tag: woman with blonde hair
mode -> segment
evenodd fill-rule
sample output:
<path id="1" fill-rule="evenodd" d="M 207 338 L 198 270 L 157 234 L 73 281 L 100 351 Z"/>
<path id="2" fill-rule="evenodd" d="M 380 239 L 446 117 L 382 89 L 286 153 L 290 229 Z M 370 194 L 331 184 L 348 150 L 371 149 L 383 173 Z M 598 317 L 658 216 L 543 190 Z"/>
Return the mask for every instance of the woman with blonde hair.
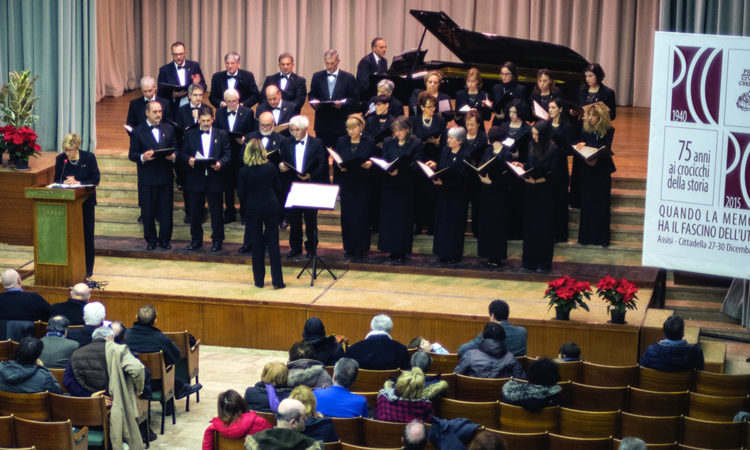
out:
<path id="1" fill-rule="evenodd" d="M 253 386 L 247 388 L 244 398 L 250 410 L 264 412 L 276 412 L 278 407 L 279 403 L 290 395 L 291 389 L 287 387 L 288 369 L 285 363 L 279 361 L 267 363 L 264 367 L 261 374 L 261 380 Z"/>
<path id="2" fill-rule="evenodd" d="M 255 286 L 260 288 L 264 286 L 265 269 L 264 246 L 268 247 L 273 289 L 281 289 L 285 287 L 282 274 L 278 231 L 282 206 L 282 194 L 281 185 L 278 173 L 274 165 L 267 160 L 266 151 L 259 139 L 252 139 L 246 145 L 243 159 L 245 164 L 240 170 L 238 180 L 238 194 L 245 213 L 245 235 L 244 242 L 250 242 L 252 254 L 252 265 L 254 282 Z"/>
<path id="3" fill-rule="evenodd" d="M 213 450 L 215 445 L 214 436 L 214 431 L 230 439 L 241 439 L 247 436 L 272 427 L 265 419 L 258 416 L 252 411 L 248 411 L 247 405 L 242 397 L 234 390 L 229 390 L 219 394 L 217 404 L 218 415 L 211 420 L 209 425 L 204 433 L 202 448 L 204 450 Z"/>
<path id="4" fill-rule="evenodd" d="M 378 420 L 397 422 L 409 422 L 415 419 L 425 422 L 429 422 L 433 415 L 432 405 L 429 399 L 425 398 L 423 394 L 425 383 L 425 376 L 421 368 L 415 367 L 402 373 L 394 384 L 391 380 L 387 381 L 377 396 L 377 401 L 373 417 Z"/>
<path id="5" fill-rule="evenodd" d="M 316 440 L 324 442 L 335 442 L 339 440 L 332 420 L 328 417 L 324 417 L 316 410 L 317 402 L 313 391 L 310 387 L 303 385 L 299 385 L 292 390 L 288 398 L 299 400 L 305 407 L 307 419 L 305 422 L 305 427 L 303 434 Z"/>
<path id="6" fill-rule="evenodd" d="M 440 113 L 446 123 L 453 119 L 454 113 L 451 108 L 450 95 L 438 91 L 445 76 L 440 70 L 433 70 L 428 72 L 424 79 L 425 89 L 415 89 L 410 97 L 409 104 L 409 115 L 416 116 L 422 112 L 422 106 L 419 102 L 419 95 L 423 92 L 427 92 L 436 99 L 435 107 L 435 113 Z"/>

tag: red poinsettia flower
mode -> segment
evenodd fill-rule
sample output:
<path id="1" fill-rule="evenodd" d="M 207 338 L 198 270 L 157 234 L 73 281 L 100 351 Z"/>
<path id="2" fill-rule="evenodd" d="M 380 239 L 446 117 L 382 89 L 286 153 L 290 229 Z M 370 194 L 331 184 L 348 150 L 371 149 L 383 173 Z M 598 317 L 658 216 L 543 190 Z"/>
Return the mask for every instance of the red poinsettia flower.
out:
<path id="1" fill-rule="evenodd" d="M 605 277 L 600 280 L 599 281 L 596 286 L 598 290 L 604 290 L 611 289 L 615 286 L 616 282 L 616 280 L 607 274 Z"/>
<path id="2" fill-rule="evenodd" d="M 584 281 L 576 281 L 574 289 L 578 292 L 590 291 L 591 289 L 590 282 Z"/>
<path id="3" fill-rule="evenodd" d="M 549 290 L 550 289 L 558 289 L 563 286 L 566 280 L 565 277 L 563 278 L 559 278 L 554 280 L 547 283 L 549 287 L 548 288 L 548 292 Z"/>

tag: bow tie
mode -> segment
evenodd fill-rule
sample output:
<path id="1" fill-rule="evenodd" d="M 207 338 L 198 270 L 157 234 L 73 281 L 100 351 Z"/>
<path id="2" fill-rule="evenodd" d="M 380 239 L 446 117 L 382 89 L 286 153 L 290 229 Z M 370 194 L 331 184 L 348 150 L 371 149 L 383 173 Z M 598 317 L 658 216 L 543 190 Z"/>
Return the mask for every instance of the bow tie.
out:
<path id="1" fill-rule="evenodd" d="M 146 103 L 151 103 L 149 102 L 155 101 L 155 98 L 150 98 L 152 99 L 146 98 L 144 96 L 144 99 Z"/>
<path id="2" fill-rule="evenodd" d="M 201 130 L 202 135 L 203 134 L 208 134 L 206 135 L 210 134 L 210 130 Z"/>
<path id="3" fill-rule="evenodd" d="M 177 70 L 185 69 L 185 65 L 177 65 Z"/>
<path id="4" fill-rule="evenodd" d="M 281 111 L 281 107 L 279 106 L 276 107 L 271 110 L 276 111 Z"/>
<path id="5" fill-rule="evenodd" d="M 337 75 L 334 73 L 328 73 L 327 76 L 330 77 L 336 78 Z"/>
<path id="6" fill-rule="evenodd" d="M 229 111 L 228 114 L 229 115 L 231 116 L 236 115 L 236 111 Z"/>
<path id="7" fill-rule="evenodd" d="M 237 74 L 227 74 L 227 78 L 229 79 L 230 78 L 237 78 Z"/>
<path id="8" fill-rule="evenodd" d="M 151 130 L 156 129 L 158 129 L 158 124 L 156 125 L 150 125 L 149 127 Z"/>
<path id="9" fill-rule="evenodd" d="M 305 141 L 303 140 L 297 140 L 295 141 L 296 145 L 304 144 Z"/>
<path id="10" fill-rule="evenodd" d="M 191 107 L 191 110 L 196 110 L 200 109 L 200 107 Z"/>
<path id="11" fill-rule="evenodd" d="M 289 75 L 283 75 L 283 74 L 279 77 L 282 79 L 287 79 L 288 81 Z"/>

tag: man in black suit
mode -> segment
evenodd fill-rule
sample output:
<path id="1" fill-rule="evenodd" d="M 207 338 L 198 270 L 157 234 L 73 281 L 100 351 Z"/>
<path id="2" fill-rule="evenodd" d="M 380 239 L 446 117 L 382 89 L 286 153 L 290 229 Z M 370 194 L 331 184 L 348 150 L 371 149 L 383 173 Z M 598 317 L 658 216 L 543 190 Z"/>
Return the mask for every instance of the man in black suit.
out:
<path id="1" fill-rule="evenodd" d="M 314 129 L 317 137 L 328 147 L 335 147 L 338 138 L 346 134 L 345 122 L 348 115 L 352 109 L 357 107 L 358 96 L 355 79 L 352 74 L 339 69 L 340 60 L 337 50 L 331 49 L 323 54 L 326 69 L 315 73 L 312 78 L 309 96 L 309 102 L 316 111 Z"/>
<path id="2" fill-rule="evenodd" d="M 205 80 L 198 62 L 186 59 L 185 45 L 180 42 L 176 42 L 171 45 L 172 62 L 160 67 L 157 79 L 158 83 L 163 83 L 175 86 L 183 86 L 185 89 L 172 89 L 168 87 L 160 87 L 158 90 L 158 96 L 170 100 L 172 116 L 176 115 L 177 110 L 179 107 L 188 103 L 187 97 L 188 93 L 186 89 L 189 85 L 196 83 L 201 85 L 205 92 L 206 86 Z"/>
<path id="3" fill-rule="evenodd" d="M 190 228 L 191 240 L 188 250 L 194 251 L 202 247 L 203 238 L 202 217 L 201 211 L 204 203 L 208 201 L 212 230 L 211 238 L 213 243 L 211 251 L 216 252 L 221 250 L 224 237 L 224 228 L 222 210 L 222 200 L 224 189 L 223 169 L 229 162 L 231 156 L 228 136 L 226 132 L 213 127 L 214 117 L 212 108 L 204 104 L 200 109 L 198 115 L 199 129 L 189 132 L 185 137 L 180 153 L 180 157 L 189 167 L 186 177 L 185 189 L 189 191 L 189 200 L 191 204 Z M 201 160 L 210 160 L 214 163 L 201 162 Z"/>
<path id="4" fill-rule="evenodd" d="M 292 55 L 289 53 L 282 53 L 278 59 L 280 72 L 266 77 L 261 90 L 261 102 L 267 99 L 264 98 L 266 88 L 270 85 L 274 85 L 278 87 L 282 94 L 283 100 L 294 103 L 296 110 L 296 114 L 300 114 L 302 108 L 306 100 L 307 94 L 306 79 L 293 72 L 294 62 Z"/>
<path id="5" fill-rule="evenodd" d="M 245 140 L 244 136 L 255 129 L 255 120 L 251 109 L 240 104 L 240 95 L 236 89 L 227 89 L 224 93 L 224 105 L 218 109 L 216 115 L 215 128 L 226 131 L 229 135 L 229 143 L 231 156 L 228 163 L 224 168 L 225 189 L 224 193 L 225 209 L 223 219 L 225 223 L 230 223 L 236 220 L 235 193 L 239 171 L 242 166 L 242 156 Z M 244 217 L 244 208 L 240 203 L 240 216 Z"/>
<path id="6" fill-rule="evenodd" d="M 357 67 L 356 78 L 359 91 L 360 99 L 367 100 L 376 93 L 375 86 L 370 86 L 370 75 L 377 73 L 383 73 L 387 72 L 387 60 L 385 57 L 387 46 L 385 41 L 382 37 L 377 37 L 372 40 L 371 45 L 372 52 L 363 57 L 359 62 Z"/>
<path id="7" fill-rule="evenodd" d="M 259 94 L 257 85 L 253 74 L 249 71 L 239 69 L 240 59 L 240 55 L 235 52 L 228 52 L 224 58 L 225 66 L 226 70 L 212 74 L 209 102 L 217 109 L 226 105 L 223 100 L 224 92 L 228 89 L 234 89 L 238 92 L 241 104 L 248 108 L 252 108 L 258 101 Z"/>
<path id="8" fill-rule="evenodd" d="M 160 102 L 163 112 L 169 113 L 169 100 L 156 96 L 156 82 L 152 77 L 144 76 L 140 82 L 140 88 L 143 96 L 131 100 L 126 121 L 126 124 L 134 129 L 136 127 L 146 121 L 145 107 L 148 102 L 155 101 Z M 165 120 L 172 118 L 166 114 L 163 118 Z"/>
<path id="9" fill-rule="evenodd" d="M 151 102 L 146 105 L 146 122 L 135 128 L 130 140 L 129 159 L 139 165 L 138 182 L 142 187 L 141 213 L 144 233 L 144 237 L 147 243 L 147 250 L 154 250 L 157 244 L 166 250 L 171 248 L 170 243 L 173 225 L 172 219 L 173 199 L 173 167 L 175 159 L 175 152 L 161 152 L 157 154 L 154 150 L 165 149 L 174 149 L 176 145 L 175 135 L 172 126 L 162 123 L 162 105 L 157 102 Z M 155 220 L 158 216 L 160 227 L 158 237 L 156 231 Z"/>
<path id="10" fill-rule="evenodd" d="M 189 127 L 198 128 L 198 112 L 202 104 L 202 100 L 205 89 L 199 84 L 195 83 L 188 86 L 188 104 L 182 106 L 178 109 L 175 121 L 177 125 L 176 136 L 177 149 L 181 147 Z M 183 201 L 185 213 L 184 223 L 190 223 L 191 205 L 188 192 L 185 188 L 185 179 L 188 168 L 184 162 L 178 159 L 175 165 L 175 170 L 178 188 L 183 191 Z M 201 207 L 203 218 L 205 222 L 205 208 Z"/>
<path id="11" fill-rule="evenodd" d="M 289 128 L 292 136 L 282 142 L 280 153 L 281 159 L 279 166 L 282 178 L 283 188 L 287 192 L 292 182 L 300 182 L 329 183 L 328 176 L 329 171 L 327 153 L 322 142 L 318 139 L 307 134 L 309 122 L 306 116 L 298 115 L 291 119 Z M 306 239 L 305 247 L 308 257 L 315 255 L 317 244 L 317 210 L 311 209 L 291 208 L 288 212 L 288 218 L 290 226 L 289 244 L 291 249 L 287 254 L 289 258 L 299 255 L 302 250 L 302 219 L 304 215 Z"/>
<path id="12" fill-rule="evenodd" d="M 66 317 L 69 321 L 71 325 L 84 325 L 83 314 L 83 308 L 87 303 L 91 295 L 91 290 L 87 284 L 83 283 L 79 283 L 74 285 L 70 292 L 70 296 L 67 301 L 51 305 L 50 316 L 60 315 Z"/>
<path id="13" fill-rule="evenodd" d="M 289 101 L 283 99 L 283 95 L 276 85 L 269 85 L 264 89 L 265 101 L 259 105 L 256 111 L 256 118 L 260 118 L 261 114 L 268 111 L 272 113 L 275 124 L 287 124 L 291 118 L 297 115 L 295 104 Z M 286 130 L 283 135 L 287 136 L 291 135 Z"/>

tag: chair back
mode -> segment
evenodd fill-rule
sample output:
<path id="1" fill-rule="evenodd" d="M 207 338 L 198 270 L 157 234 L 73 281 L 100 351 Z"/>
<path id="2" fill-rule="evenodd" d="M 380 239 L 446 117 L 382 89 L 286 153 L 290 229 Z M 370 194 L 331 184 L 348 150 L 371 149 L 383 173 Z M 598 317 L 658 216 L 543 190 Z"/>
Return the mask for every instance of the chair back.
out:
<path id="1" fill-rule="evenodd" d="M 501 437 L 506 442 L 506 448 L 511 449 L 538 450 L 548 450 L 548 433 L 546 432 L 523 433 L 487 428 L 486 430 Z"/>
<path id="2" fill-rule="evenodd" d="M 459 355 L 454 353 L 444 354 L 433 353 L 429 353 L 432 359 L 432 364 L 429 370 L 430 373 L 437 373 L 446 374 L 453 373 L 460 360 Z"/>
<path id="3" fill-rule="evenodd" d="M 11 340 L 2 340 L 0 343 L 0 361 L 11 360 L 14 356 L 14 348 L 11 344 Z"/>
<path id="4" fill-rule="evenodd" d="M 581 365 L 582 371 L 582 380 L 583 384 L 598 386 L 612 387 L 621 386 L 637 386 L 638 382 L 638 365 L 626 366 L 613 366 L 596 364 L 585 361 Z"/>
<path id="5" fill-rule="evenodd" d="M 0 447 L 10 448 L 15 446 L 14 437 L 13 417 L 11 414 L 7 416 L 0 416 Z"/>
<path id="6" fill-rule="evenodd" d="M 356 445 L 362 444 L 362 417 L 344 418 L 331 417 L 337 435 L 342 443 L 346 443 Z"/>
<path id="7" fill-rule="evenodd" d="M 383 388 L 385 381 L 392 377 L 397 378 L 401 372 L 397 369 L 391 370 L 377 370 L 359 369 L 356 379 L 349 388 L 350 392 L 375 392 L 379 391 Z"/>
<path id="8" fill-rule="evenodd" d="M 582 361 L 556 361 L 559 370 L 560 376 L 560 381 L 566 381 L 577 382 L 581 380 L 582 376 Z"/>
<path id="9" fill-rule="evenodd" d="M 362 445 L 373 447 L 385 448 L 392 447 L 397 447 L 401 446 L 402 440 L 403 430 L 406 424 L 404 423 L 382 421 L 366 418 L 362 418 Z"/>
<path id="10" fill-rule="evenodd" d="M 550 433 L 548 437 L 549 441 L 548 450 L 611 450 L 612 446 L 612 437 L 600 438 L 586 438 L 566 436 Z"/>
<path id="11" fill-rule="evenodd" d="M 88 430 L 85 426 L 74 435 L 71 420 L 59 422 L 42 422 L 15 417 L 14 421 L 16 445 L 22 447 L 29 447 L 33 446 L 40 450 L 70 450 L 87 449 L 88 445 L 87 434 Z"/>
<path id="12" fill-rule="evenodd" d="M 185 359 L 187 364 L 188 378 L 189 379 L 199 376 L 199 357 L 200 339 L 196 340 L 195 345 L 191 346 L 189 332 L 186 330 L 178 332 L 169 332 L 163 333 L 166 335 L 173 341 L 180 350 L 180 357 Z"/>
<path id="13" fill-rule="evenodd" d="M 444 397 L 452 398 L 456 398 L 456 373 L 441 373 L 439 379 L 441 381 L 445 381 L 448 385 L 447 389 L 445 392 Z M 426 375 L 438 375 L 437 373 L 431 372 Z"/>
<path id="14" fill-rule="evenodd" d="M 742 447 L 744 438 L 746 423 L 740 422 L 726 422 L 706 421 L 689 417 L 683 417 L 682 424 L 682 437 L 679 442 L 682 444 L 695 447 L 711 449 L 733 449 Z"/>
<path id="15" fill-rule="evenodd" d="M 257 416 L 262 418 L 269 422 L 272 426 L 276 426 L 276 417 L 275 413 L 271 412 L 267 412 L 253 411 Z"/>
<path id="16" fill-rule="evenodd" d="M 520 432 L 524 433 L 545 432 L 557 432 L 559 425 L 559 406 L 553 406 L 547 407 L 537 412 L 530 412 L 519 406 L 509 404 L 500 402 L 500 428 L 504 431 Z"/>
<path id="17" fill-rule="evenodd" d="M 339 450 L 341 445 L 342 444 L 338 441 L 334 442 L 324 442 L 323 445 L 324 450 Z"/>
<path id="18" fill-rule="evenodd" d="M 489 401 L 500 400 L 502 395 L 502 387 L 511 378 L 499 378 L 495 379 L 487 378 L 480 378 L 457 374 L 456 377 L 456 398 L 465 401 Z"/>
<path id="19" fill-rule="evenodd" d="M 152 380 L 160 380 L 162 385 L 161 394 L 161 402 L 164 403 L 168 400 L 174 397 L 175 392 L 174 391 L 174 365 L 166 366 L 164 360 L 163 351 L 148 353 L 141 353 L 137 355 L 139 359 L 147 369 L 151 372 Z"/>
<path id="20" fill-rule="evenodd" d="M 232 439 L 227 437 L 223 435 L 217 431 L 214 431 L 214 450 L 244 450 L 244 446 L 245 438 L 237 439 Z"/>
<path id="21" fill-rule="evenodd" d="M 90 428 L 89 436 L 90 445 L 103 446 L 105 449 L 109 447 L 109 414 L 105 402 L 105 397 L 101 395 L 93 397 L 76 397 L 60 395 L 49 393 L 48 398 L 50 410 L 50 420 L 55 421 L 59 421 L 70 420 L 73 426 L 80 427 L 88 426 Z M 90 427 L 102 427 L 102 432 L 96 432 Z"/>
<path id="22" fill-rule="evenodd" d="M 49 372 L 53 375 L 60 386 L 64 393 L 68 392 L 63 383 L 64 379 L 64 373 L 65 369 L 48 368 Z"/>
<path id="23" fill-rule="evenodd" d="M 573 382 L 570 386 L 570 391 L 569 400 L 566 406 L 574 409 L 590 411 L 607 411 L 620 410 L 624 409 L 625 402 L 627 391 L 627 387 L 614 387 L 592 386 Z"/>
<path id="24" fill-rule="evenodd" d="M 48 323 L 44 321 L 38 320 L 34 322 L 33 323 L 33 334 L 37 339 L 41 339 L 42 338 L 46 335 Z"/>
<path id="25" fill-rule="evenodd" d="M 680 437 L 680 432 L 681 416 L 666 416 L 662 417 L 638 415 L 625 412 L 621 412 L 620 419 L 620 437 L 636 437 L 641 439 L 648 444 L 670 444 L 678 441 Z"/>
<path id="26" fill-rule="evenodd" d="M 487 402 L 469 402 L 447 398 L 442 398 L 439 403 L 440 417 L 444 419 L 467 418 L 473 422 L 489 428 L 499 428 L 499 401 Z"/>
<path id="27" fill-rule="evenodd" d="M 748 411 L 748 396 L 734 396 L 730 397 L 709 395 L 689 392 L 689 408 L 688 416 L 699 419 L 717 421 L 732 421 L 738 411 Z"/>
<path id="28" fill-rule="evenodd" d="M 617 435 L 617 428 L 619 420 L 619 411 L 585 411 L 561 407 L 560 412 L 559 426 L 560 434 L 573 437 L 590 438 L 607 438 Z"/>
<path id="29" fill-rule="evenodd" d="M 628 412 L 635 414 L 654 416 L 677 416 L 686 414 L 688 405 L 688 391 L 672 392 L 662 392 L 652 391 L 634 387 L 630 387 L 628 391 L 629 393 L 629 405 Z"/>
<path id="30" fill-rule="evenodd" d="M 701 370 L 696 370 L 694 376 L 694 392 L 717 396 L 742 396 L 750 394 L 750 374 L 734 374 L 732 375 L 709 372 Z"/>
<path id="31" fill-rule="evenodd" d="M 673 392 L 689 390 L 692 384 L 693 371 L 675 372 L 663 372 L 645 367 L 639 367 L 639 382 L 638 387 L 642 389 L 665 392 Z"/>
<path id="32" fill-rule="evenodd" d="M 50 415 L 48 403 L 48 397 L 46 392 L 36 393 L 12 393 L 0 391 L 0 415 L 9 415 L 13 414 L 17 418 L 23 418 L 32 420 L 45 421 L 50 420 Z"/>

